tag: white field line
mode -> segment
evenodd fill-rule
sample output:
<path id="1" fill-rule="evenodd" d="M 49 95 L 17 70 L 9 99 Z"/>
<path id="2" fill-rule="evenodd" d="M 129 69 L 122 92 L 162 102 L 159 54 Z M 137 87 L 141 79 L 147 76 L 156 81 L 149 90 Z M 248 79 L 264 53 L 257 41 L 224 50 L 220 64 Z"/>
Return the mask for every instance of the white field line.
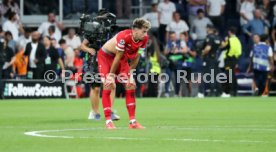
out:
<path id="1" fill-rule="evenodd" d="M 276 128 L 255 128 L 247 127 L 249 128 L 244 127 L 222 126 L 206 127 L 201 127 L 197 126 L 193 127 L 187 127 L 171 126 L 161 126 L 158 128 L 163 129 L 168 129 L 185 130 L 213 130 L 217 131 L 221 130 L 225 131 L 226 130 L 232 131 L 230 130 L 239 131 L 262 131 L 275 132 L 276 130 Z"/>
<path id="2" fill-rule="evenodd" d="M 80 131 L 99 130 L 106 130 L 102 128 L 90 128 L 88 129 L 69 129 L 51 130 L 45 130 L 26 132 L 24 133 L 25 135 L 37 137 L 52 138 L 63 138 L 68 139 L 77 138 L 86 139 L 90 138 L 99 139 L 121 140 L 140 140 L 144 141 L 149 140 L 155 140 L 151 138 L 138 138 L 120 137 L 95 137 L 83 136 L 79 137 L 71 136 L 66 136 L 60 135 L 62 136 L 52 135 L 46 135 L 45 133 L 63 132 L 72 131 Z M 160 140 L 169 141 L 175 141 L 194 142 L 225 142 L 244 143 L 271 143 L 267 141 L 251 140 L 243 140 L 245 139 L 237 140 L 230 140 L 212 139 L 202 139 L 184 138 L 160 138 Z M 167 129 L 171 128 L 172 129 L 176 129 L 168 126 Z M 166 127 L 159 127 L 159 129 L 164 128 Z M 120 129 L 128 129 L 126 128 L 117 128 Z M 181 128 L 182 129 L 188 129 L 186 128 Z M 178 129 L 180 129 L 180 128 L 179 126 Z M 189 129 L 191 129 L 191 128 L 187 128 Z"/>

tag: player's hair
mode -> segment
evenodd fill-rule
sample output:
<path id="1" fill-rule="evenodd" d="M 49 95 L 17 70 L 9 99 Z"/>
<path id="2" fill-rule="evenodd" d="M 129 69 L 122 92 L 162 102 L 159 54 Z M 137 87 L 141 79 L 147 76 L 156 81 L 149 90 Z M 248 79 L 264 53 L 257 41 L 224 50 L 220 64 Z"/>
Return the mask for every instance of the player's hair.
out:
<path id="1" fill-rule="evenodd" d="M 133 23 L 132 27 L 135 28 L 142 29 L 143 28 L 150 29 L 151 27 L 151 26 L 150 22 L 142 18 L 136 18 L 133 22 Z"/>

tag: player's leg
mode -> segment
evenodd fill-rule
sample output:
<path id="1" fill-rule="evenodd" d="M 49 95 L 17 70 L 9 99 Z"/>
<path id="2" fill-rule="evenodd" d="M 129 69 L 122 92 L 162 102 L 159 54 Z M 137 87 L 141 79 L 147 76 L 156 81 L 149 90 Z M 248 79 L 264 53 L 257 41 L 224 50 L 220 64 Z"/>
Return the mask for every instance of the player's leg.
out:
<path id="1" fill-rule="evenodd" d="M 117 115 L 114 111 L 113 107 L 115 99 L 116 89 L 115 89 L 111 91 L 111 96 L 110 94 L 111 101 L 111 105 L 112 109 L 111 118 L 113 121 L 117 121 L 120 120 L 120 116 Z"/>
<path id="2" fill-rule="evenodd" d="M 114 92 L 115 88 L 115 84 L 113 84 L 110 86 L 107 85 L 109 84 L 105 81 L 103 84 L 102 100 L 102 104 L 105 117 L 106 121 L 106 128 L 109 129 L 115 129 L 115 127 L 112 121 L 112 116 L 111 118 L 112 112 L 112 108 L 111 93 Z"/>
<path id="3" fill-rule="evenodd" d="M 111 118 L 112 108 L 111 110 L 112 105 L 111 100 L 111 93 L 115 88 L 115 83 L 110 85 L 109 84 L 105 79 L 109 73 L 113 61 L 113 57 L 112 57 L 100 50 L 98 53 L 97 58 L 98 56 L 98 69 L 102 79 L 103 77 L 103 84 L 102 99 L 102 103 L 104 114 L 106 121 L 106 128 L 109 129 L 114 129 L 116 128 L 113 123 Z"/>
<path id="4" fill-rule="evenodd" d="M 129 123 L 129 128 L 132 129 L 143 129 L 146 127 L 144 127 L 138 123 L 135 116 L 136 108 L 136 100 L 135 96 L 136 86 L 135 79 L 134 81 L 133 75 L 130 75 L 128 79 L 127 83 L 124 84 L 126 92 L 126 106 L 128 111 L 130 124 Z"/>

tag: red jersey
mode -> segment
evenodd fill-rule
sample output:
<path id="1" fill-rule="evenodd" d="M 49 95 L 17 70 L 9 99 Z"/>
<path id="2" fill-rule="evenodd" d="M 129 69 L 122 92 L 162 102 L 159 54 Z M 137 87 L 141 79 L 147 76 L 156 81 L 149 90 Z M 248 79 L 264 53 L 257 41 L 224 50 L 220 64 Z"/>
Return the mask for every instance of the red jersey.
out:
<path id="1" fill-rule="evenodd" d="M 145 48 L 148 41 L 148 36 L 149 35 L 145 36 L 144 40 L 136 42 L 133 40 L 132 31 L 131 29 L 130 29 L 119 32 L 116 36 L 117 45 L 116 43 L 116 49 L 120 51 L 124 51 L 125 52 L 124 55 L 129 59 L 134 59 L 137 55 L 139 50 L 143 51 Z"/>

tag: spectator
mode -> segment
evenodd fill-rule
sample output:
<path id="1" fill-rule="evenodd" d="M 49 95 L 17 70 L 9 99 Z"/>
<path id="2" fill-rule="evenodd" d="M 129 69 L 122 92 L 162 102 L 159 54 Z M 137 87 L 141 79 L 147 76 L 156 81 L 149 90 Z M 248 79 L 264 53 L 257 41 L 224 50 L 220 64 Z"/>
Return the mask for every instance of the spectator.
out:
<path id="1" fill-rule="evenodd" d="M 181 19 L 185 20 L 187 22 L 189 21 L 188 6 L 188 1 L 186 0 L 170 0 L 175 3 L 176 9 L 176 11 L 180 13 L 181 17 Z"/>
<path id="2" fill-rule="evenodd" d="M 147 20 L 151 23 L 151 28 L 150 30 L 154 35 L 155 36 L 157 37 L 158 35 L 158 31 L 159 25 L 158 16 L 157 3 L 152 3 L 151 8 L 151 12 L 145 14 L 142 18 L 146 19 Z"/>
<path id="3" fill-rule="evenodd" d="M 254 12 L 254 19 L 249 21 L 248 23 L 243 26 L 243 31 L 246 35 L 247 33 L 247 45 L 246 56 L 248 56 L 250 51 L 251 51 L 253 44 L 252 40 L 252 36 L 256 34 L 261 35 L 266 33 L 266 29 L 270 27 L 270 24 L 266 21 L 264 20 L 260 11 L 261 10 L 256 9 Z"/>
<path id="4" fill-rule="evenodd" d="M 207 35 L 207 25 L 212 25 L 212 23 L 209 18 L 205 17 L 204 14 L 203 10 L 201 9 L 200 8 L 197 12 L 197 18 L 194 19 L 192 23 L 191 30 L 191 32 L 196 34 L 196 39 L 200 41 L 205 40 L 205 39 Z"/>
<path id="5" fill-rule="evenodd" d="M 64 55 L 65 56 L 63 51 L 62 48 L 60 48 L 58 43 L 57 43 L 56 39 L 51 39 L 51 43 L 53 47 L 57 49 L 58 52 L 60 57 L 61 57 L 62 61 L 64 59 Z"/>
<path id="6" fill-rule="evenodd" d="M 17 45 L 16 43 L 17 47 L 17 50 L 21 51 L 19 50 L 24 50 L 24 52 L 27 44 L 28 43 L 32 41 L 31 35 L 31 31 L 27 29 L 26 29 L 23 35 L 21 35 L 17 41 Z"/>
<path id="7" fill-rule="evenodd" d="M 180 33 L 184 32 L 188 32 L 189 30 L 189 28 L 187 24 L 184 20 L 181 20 L 180 14 L 178 12 L 174 12 L 173 15 L 173 20 L 166 28 L 167 33 L 166 40 L 168 40 L 169 36 L 169 32 L 173 31 L 174 32 L 175 32 L 177 40 L 178 39 L 180 39 Z"/>
<path id="8" fill-rule="evenodd" d="M 226 3 L 225 0 L 207 0 L 207 9 L 208 15 L 210 19 L 214 25 L 216 29 L 218 29 L 220 34 L 222 35 L 223 34 L 224 20 L 223 15 L 225 8 Z"/>
<path id="9" fill-rule="evenodd" d="M 81 58 L 81 54 L 80 50 L 76 49 L 73 51 L 75 52 L 74 67 L 76 67 L 78 73 L 82 73 L 84 61 L 82 57 Z"/>
<path id="10" fill-rule="evenodd" d="M 5 20 L 4 16 L 8 16 L 8 13 L 11 12 L 15 12 L 17 15 L 18 18 L 20 15 L 20 10 L 18 5 L 15 1 L 14 3 L 14 0 L 3 0 L 2 4 L 0 6 L 0 13 L 2 16 L 2 23 L 5 22 L 6 18 Z"/>
<path id="11" fill-rule="evenodd" d="M 56 22 L 56 17 L 54 13 L 49 13 L 48 16 L 48 21 L 46 22 L 44 22 L 39 26 L 38 31 L 43 37 L 45 36 L 49 36 L 49 31 L 48 31 L 50 26 L 52 25 L 55 26 L 55 33 L 54 33 L 56 40 L 60 40 L 62 35 L 61 31 L 65 28 L 64 27 L 63 24 L 57 21 Z"/>
<path id="12" fill-rule="evenodd" d="M 260 40 L 261 42 L 255 45 L 252 52 L 251 57 L 253 66 L 254 78 L 255 83 L 258 89 L 256 90 L 258 90 L 257 94 L 260 95 L 266 95 L 268 94 L 264 94 L 265 88 L 267 82 L 268 74 L 271 70 L 272 74 L 274 71 L 274 65 L 273 52 L 271 47 L 267 44 L 268 40 L 268 36 L 266 35 L 261 35 Z"/>
<path id="13" fill-rule="evenodd" d="M 3 70 L 2 73 L 3 74 L 2 77 L 4 79 L 10 79 L 14 77 L 14 72 L 13 74 L 12 66 L 15 61 L 15 58 L 13 50 L 9 47 L 8 46 L 6 41 L 4 41 L 3 45 L 3 50 L 0 50 L 4 52 L 3 55 L 4 53 L 4 64 L 1 70 Z"/>
<path id="14" fill-rule="evenodd" d="M 71 48 L 75 49 L 79 48 L 81 44 L 81 40 L 79 36 L 76 35 L 76 32 L 74 28 L 70 28 L 68 33 L 69 34 L 63 37 L 63 39 L 67 42 L 65 43 L 71 47 Z"/>
<path id="15" fill-rule="evenodd" d="M 273 20 L 273 3 L 270 2 L 270 0 L 262 0 L 261 4 L 258 4 L 260 5 L 256 7 L 261 11 L 261 13 L 264 18 L 265 19 L 271 21 Z"/>
<path id="16" fill-rule="evenodd" d="M 26 79 L 27 77 L 28 60 L 28 57 L 23 55 L 25 54 L 24 53 L 25 49 L 23 48 L 21 49 L 20 49 L 18 53 L 17 53 L 15 57 L 16 59 L 13 66 L 13 73 L 16 73 L 16 79 Z"/>
<path id="17" fill-rule="evenodd" d="M 14 40 L 17 41 L 19 37 L 19 33 L 24 33 L 24 30 L 22 25 L 19 21 L 17 17 L 15 12 L 11 12 L 9 15 L 8 19 L 5 23 L 4 21 L 3 27 L 3 31 L 10 31 L 12 34 Z"/>
<path id="18" fill-rule="evenodd" d="M 62 37 L 57 36 L 55 33 L 56 29 L 54 25 L 50 25 L 52 26 L 49 26 L 48 31 L 49 35 L 48 36 L 52 39 L 56 39 L 58 41 L 60 40 L 58 39 Z"/>
<path id="19" fill-rule="evenodd" d="M 83 69 L 84 61 L 82 57 L 81 58 L 81 54 L 80 50 L 76 49 L 74 51 L 75 53 L 74 66 L 76 69 L 76 73 L 77 73 L 79 74 L 75 75 L 76 78 L 74 79 L 76 79 L 80 82 L 82 78 L 81 74 L 83 73 Z"/>
<path id="20" fill-rule="evenodd" d="M 166 43 L 165 42 L 166 34 L 165 36 L 166 31 L 166 27 L 172 22 L 173 18 L 173 14 L 176 10 L 175 4 L 171 2 L 169 1 L 171 0 L 164 0 L 164 2 L 160 2 L 158 5 L 158 9 L 157 7 L 159 13 L 158 17 L 159 21 L 159 39 L 162 44 Z"/>
<path id="21" fill-rule="evenodd" d="M 61 47 L 64 52 L 65 56 L 65 61 L 64 61 L 65 63 L 65 67 L 69 69 L 74 69 L 74 62 L 75 54 L 72 48 L 65 43 L 67 42 L 63 39 L 62 38 L 59 42 L 60 47 Z"/>
<path id="22" fill-rule="evenodd" d="M 62 61 L 56 48 L 53 47 L 51 43 L 51 38 L 49 36 L 45 36 L 43 39 L 43 43 L 45 47 L 46 52 L 45 67 L 45 71 L 51 70 L 53 71 L 57 71 L 57 66 L 59 62 L 60 68 L 64 70 L 64 66 Z"/>
<path id="23" fill-rule="evenodd" d="M 254 19 L 250 20 L 248 23 L 243 26 L 243 30 L 245 34 L 246 33 L 249 37 L 251 37 L 256 34 L 261 35 L 265 34 L 265 31 L 266 27 L 270 27 L 270 24 L 266 21 L 264 20 L 260 10 L 258 9 L 257 8 L 254 12 Z"/>
<path id="24" fill-rule="evenodd" d="M 241 5 L 240 12 L 240 17 L 241 15 L 240 22 L 242 26 L 246 24 L 251 20 L 254 18 L 253 13 L 254 9 L 255 11 L 254 0 L 244 0 Z"/>
<path id="25" fill-rule="evenodd" d="M 205 7 L 207 3 L 207 0 L 189 0 L 189 23 L 193 23 L 192 22 L 197 15 L 197 10 L 200 9 L 202 9 L 205 13 Z"/>
<path id="26" fill-rule="evenodd" d="M 55 39 L 51 39 L 51 44 L 56 50 L 57 48 L 57 51 L 59 55 L 59 63 L 57 67 L 56 73 L 58 74 L 56 75 L 62 75 L 62 70 L 60 66 L 61 65 L 63 64 L 64 68 L 65 68 L 64 64 L 64 60 L 65 56 L 64 51 L 63 52 L 62 48 L 59 47 L 59 45 Z"/>
<path id="27" fill-rule="evenodd" d="M 25 50 L 24 55 L 28 57 L 28 62 L 29 60 L 28 67 L 28 72 L 27 77 L 31 79 L 43 79 L 45 65 L 46 53 L 45 48 L 43 44 L 39 42 L 40 33 L 36 31 L 32 33 L 32 42 L 30 42 L 26 45 L 26 49 Z"/>
<path id="28" fill-rule="evenodd" d="M 5 40 L 8 46 L 14 53 L 15 54 L 17 52 L 16 47 L 16 41 L 13 40 L 13 37 L 11 32 L 10 31 L 6 31 L 8 32 L 5 32 Z"/>

